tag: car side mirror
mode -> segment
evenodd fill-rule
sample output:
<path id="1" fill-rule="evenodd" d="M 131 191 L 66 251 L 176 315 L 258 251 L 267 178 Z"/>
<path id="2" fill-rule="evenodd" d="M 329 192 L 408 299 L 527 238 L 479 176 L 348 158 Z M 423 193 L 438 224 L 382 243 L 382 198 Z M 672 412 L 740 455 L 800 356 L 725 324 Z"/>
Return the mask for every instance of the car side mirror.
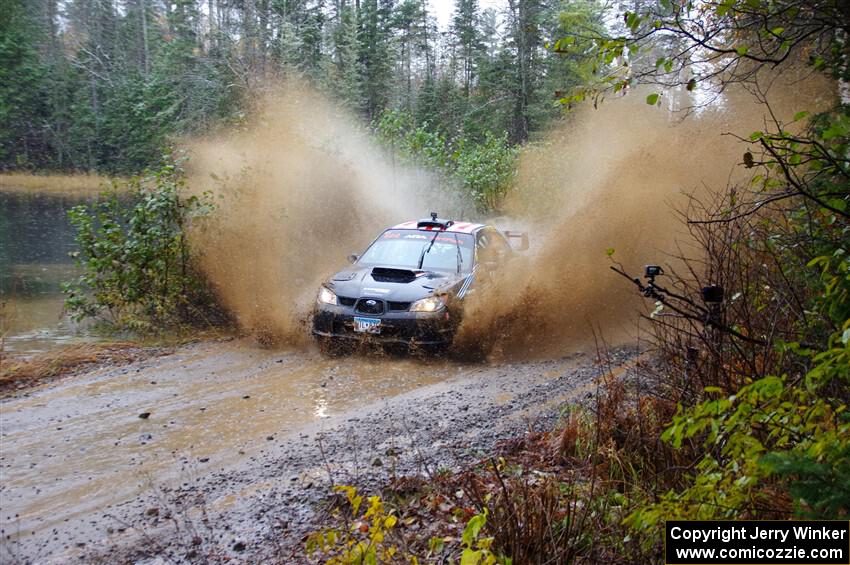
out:
<path id="1" fill-rule="evenodd" d="M 358 254 L 350 254 L 347 258 L 350 263 L 356 263 L 360 257 Z"/>
<path id="2" fill-rule="evenodd" d="M 508 239 L 513 249 L 517 251 L 526 251 L 529 247 L 529 240 L 527 232 L 509 231 L 505 231 L 504 234 Z M 517 238 L 520 242 L 516 243 L 512 240 L 517 240 Z"/>

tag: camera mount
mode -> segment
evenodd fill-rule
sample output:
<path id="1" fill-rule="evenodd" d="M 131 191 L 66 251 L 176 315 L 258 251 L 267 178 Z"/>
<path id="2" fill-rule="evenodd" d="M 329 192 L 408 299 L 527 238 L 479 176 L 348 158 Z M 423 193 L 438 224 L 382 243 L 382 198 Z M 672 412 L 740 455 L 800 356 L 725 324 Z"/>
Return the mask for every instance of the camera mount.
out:
<path id="1" fill-rule="evenodd" d="M 641 288 L 644 296 L 648 297 L 657 298 L 655 282 L 655 277 L 663 275 L 664 272 L 661 266 L 655 265 L 646 265 L 644 269 L 644 276 L 647 280 L 647 284 Z"/>

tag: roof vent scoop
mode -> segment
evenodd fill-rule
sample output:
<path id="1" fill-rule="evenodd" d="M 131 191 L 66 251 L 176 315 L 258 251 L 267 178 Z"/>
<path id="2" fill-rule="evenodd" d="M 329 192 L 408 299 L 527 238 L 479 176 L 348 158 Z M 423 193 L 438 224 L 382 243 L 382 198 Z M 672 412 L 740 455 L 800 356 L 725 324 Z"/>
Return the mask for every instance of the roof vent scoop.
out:
<path id="1" fill-rule="evenodd" d="M 453 220 L 440 219 L 437 212 L 431 212 L 431 219 L 422 219 L 417 222 L 417 229 L 441 230 L 445 230 L 455 223 Z"/>
<path id="2" fill-rule="evenodd" d="M 374 267 L 371 272 L 371 276 L 375 281 L 380 282 L 410 283 L 419 276 L 424 274 L 424 272 L 417 272 L 412 270 L 381 267 Z"/>

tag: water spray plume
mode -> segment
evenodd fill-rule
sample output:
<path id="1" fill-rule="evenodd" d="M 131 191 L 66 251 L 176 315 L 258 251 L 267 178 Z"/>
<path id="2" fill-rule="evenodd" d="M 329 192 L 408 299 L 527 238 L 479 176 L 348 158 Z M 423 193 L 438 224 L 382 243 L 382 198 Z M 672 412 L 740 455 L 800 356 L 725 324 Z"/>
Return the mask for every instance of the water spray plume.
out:
<path id="1" fill-rule="evenodd" d="M 303 84 L 288 83 L 262 98 L 247 124 L 223 135 L 190 142 L 189 183 L 195 193 L 212 191 L 218 206 L 213 219 L 193 235 L 203 268 L 215 286 L 226 307 L 232 311 L 241 327 L 278 342 L 304 343 L 310 334 L 304 325 L 322 278 L 345 265 L 347 254 L 361 251 L 382 227 L 438 208 L 447 212 L 460 208 L 440 188 L 446 184 L 436 175 L 395 165 L 348 113 Z"/>
<path id="2" fill-rule="evenodd" d="M 486 336 L 498 335 L 496 352 L 508 356 L 546 356 L 562 354 L 588 344 L 597 329 L 611 342 L 631 337 L 641 301 L 608 267 L 607 249 L 633 273 L 647 263 L 659 263 L 680 245 L 684 229 L 674 210 L 683 206 L 687 194 L 704 195 L 707 190 L 721 191 L 731 182 L 745 182 L 748 171 L 737 166 L 746 147 L 727 132 L 745 135 L 764 127 L 765 109 L 744 92 L 728 90 L 721 103 L 684 119 L 658 107 L 648 107 L 640 92 L 606 102 L 596 111 L 587 106 L 556 125 L 544 142 L 524 147 L 514 187 L 505 205 L 505 226 L 529 230 L 533 244 L 526 258 L 499 272 L 490 286 L 473 296 L 457 341 L 461 350 Z M 470 207 L 441 189 L 447 183 L 437 175 L 396 165 L 354 118 L 303 84 L 289 83 L 263 98 L 249 122 L 234 131 L 190 143 L 190 184 L 195 192 L 213 191 L 219 207 L 214 219 L 193 235 L 203 267 L 242 327 L 285 343 L 307 343 L 309 333 L 305 323 L 322 279 L 344 265 L 346 255 L 362 250 L 384 227 L 438 210 L 448 217 Z M 810 82 L 782 90 L 774 84 L 773 111 L 788 117 L 802 109 L 815 110 L 827 88 Z"/>
<path id="3" fill-rule="evenodd" d="M 544 143 L 524 149 L 515 185 L 506 206 L 508 214 L 530 231 L 536 245 L 526 261 L 517 261 L 498 275 L 496 283 L 473 299 L 458 338 L 461 346 L 479 341 L 483 333 L 496 337 L 496 352 L 511 357 L 546 357 L 593 345 L 595 330 L 611 342 L 634 341 L 637 315 L 647 304 L 610 269 L 609 252 L 631 272 L 640 273 L 645 264 L 663 262 L 682 252 L 693 256 L 679 212 L 685 208 L 688 197 L 709 198 L 709 192 L 721 192 L 730 184 L 745 184 L 753 172 L 738 166 L 747 147 L 729 132 L 744 136 L 765 128 L 766 108 L 741 89 L 728 89 L 721 102 L 686 118 L 658 107 L 648 107 L 641 92 L 604 102 L 598 110 L 586 106 L 552 130 Z M 792 86 L 775 84 L 771 97 L 772 111 L 786 121 L 802 109 L 822 109 L 834 96 L 826 81 L 810 81 Z"/>

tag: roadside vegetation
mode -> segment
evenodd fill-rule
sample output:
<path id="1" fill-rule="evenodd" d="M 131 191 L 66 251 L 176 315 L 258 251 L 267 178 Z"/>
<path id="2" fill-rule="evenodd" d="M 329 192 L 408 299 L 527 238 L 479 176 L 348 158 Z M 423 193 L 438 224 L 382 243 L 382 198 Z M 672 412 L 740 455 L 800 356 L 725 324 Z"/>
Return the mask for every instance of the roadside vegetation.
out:
<path id="1" fill-rule="evenodd" d="M 194 328 L 210 327 L 227 323 L 227 315 L 218 305 L 212 290 L 197 266 L 197 260 L 190 248 L 189 229 L 215 208 L 211 196 L 186 195 L 185 174 L 178 163 L 166 166 L 156 172 L 121 183 L 117 181 L 93 203 L 76 206 L 68 213 L 77 233 L 75 239 L 78 249 L 73 255 L 83 271 L 77 279 L 64 285 L 67 312 L 75 319 L 95 318 L 111 332 L 128 331 L 135 335 L 146 335 L 178 330 L 183 326 Z"/>
<path id="2" fill-rule="evenodd" d="M 138 343 L 128 342 L 112 342 L 110 343 L 91 343 L 69 346 L 57 351 L 43 353 L 27 358 L 14 358 L 4 359 L 0 350 L 0 397 L 38 385 L 69 372 L 104 363 L 115 364 L 129 363 L 152 353 L 141 348 Z"/>
<path id="3" fill-rule="evenodd" d="M 0 173 L 0 192 L 25 192 L 36 191 L 40 194 L 63 195 L 76 195 L 90 194 L 94 195 L 102 191 L 104 185 L 109 182 L 109 177 L 93 174 L 40 174 L 36 175 L 29 173 Z"/>
<path id="4" fill-rule="evenodd" d="M 488 132 L 482 141 L 476 142 L 466 138 L 453 140 L 440 132 L 429 129 L 427 123 L 418 125 L 411 114 L 399 110 L 384 112 L 376 126 L 376 135 L 393 158 L 398 158 L 401 162 L 426 167 L 431 170 L 440 171 L 456 185 L 454 189 L 470 199 L 481 213 L 497 211 L 510 189 L 516 169 L 520 147 L 509 144 L 507 132 L 500 137 Z"/>
<path id="5" fill-rule="evenodd" d="M 850 396 L 850 260 L 846 254 L 850 231 L 850 110 L 836 89 L 828 110 L 815 114 L 802 107 L 792 121 L 768 120 L 761 131 L 742 132 L 742 166 L 752 170 L 749 185 L 728 187 L 711 202 L 692 202 L 683 217 L 700 252 L 682 258 L 686 271 L 672 272 L 655 283 L 634 281 L 655 306 L 651 319 L 654 338 L 666 366 L 653 394 L 677 407 L 660 437 L 681 463 L 668 468 L 665 488 L 646 489 L 644 502 L 634 508 L 625 521 L 636 531 L 659 535 L 664 519 L 770 518 L 797 517 L 842 519 L 850 513 L 850 420 L 845 410 Z M 654 105 L 668 88 L 720 90 L 736 83 L 747 86 L 771 117 L 768 85 L 776 75 L 806 64 L 810 73 L 822 73 L 846 85 L 848 78 L 847 5 L 837 2 L 814 2 L 803 7 L 792 3 L 728 1 L 697 7 L 661 4 L 625 14 L 626 32 L 620 37 L 594 40 L 602 59 L 635 60 L 652 52 L 656 63 L 624 73 L 621 67 L 605 77 L 604 86 L 615 90 L 627 80 L 653 84 L 657 91 L 646 99 Z M 662 38 L 679 46 L 658 53 Z"/>
<path id="6" fill-rule="evenodd" d="M 219 338 L 230 326 L 229 315 L 220 307 L 211 287 L 197 266 L 197 258 L 189 242 L 189 231 L 215 208 L 212 199 L 205 195 L 199 197 L 187 194 L 184 173 L 178 162 L 126 180 L 116 179 L 100 183 L 98 196 L 89 202 L 75 206 L 68 214 L 76 231 L 75 242 L 77 250 L 71 253 L 81 272 L 76 279 L 62 284 L 65 299 L 65 313 L 77 322 L 89 321 L 93 332 L 105 337 L 106 341 L 73 345 L 29 356 L 7 354 L 4 342 L 13 313 L 5 300 L 0 301 L 0 396 L 16 392 L 93 365 L 128 363 L 186 341 Z M 89 188 L 90 176 L 71 177 L 70 185 L 60 181 L 55 187 L 61 190 Z"/>

